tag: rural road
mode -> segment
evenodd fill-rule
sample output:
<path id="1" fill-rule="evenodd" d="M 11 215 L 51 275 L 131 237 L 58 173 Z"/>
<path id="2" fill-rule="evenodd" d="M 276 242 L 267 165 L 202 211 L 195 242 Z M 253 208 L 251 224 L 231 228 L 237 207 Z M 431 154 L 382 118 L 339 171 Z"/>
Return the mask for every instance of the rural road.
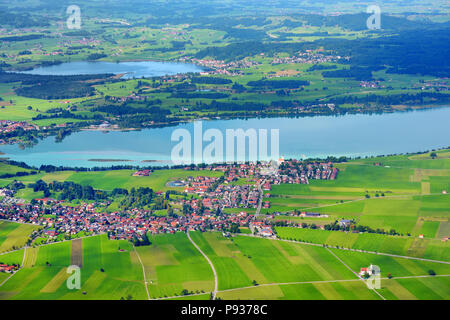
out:
<path id="1" fill-rule="evenodd" d="M 331 254 L 340 262 L 349 270 L 360 280 L 364 283 L 365 283 L 365 280 L 357 273 L 353 270 L 342 260 L 328 248 L 326 248 L 329 253 Z M 386 300 L 387 299 L 374 288 L 371 288 L 371 290 L 379 296 L 382 300 Z"/>
<path id="2" fill-rule="evenodd" d="M 215 281 L 214 290 L 212 294 L 212 300 L 215 300 L 218 290 L 218 279 L 216 271 L 213 264 L 206 254 L 202 251 L 199 247 L 191 238 L 189 232 L 187 232 L 188 239 L 190 240 L 190 241 L 199 252 L 203 255 L 210 265 L 214 275 Z"/>
<path id="3" fill-rule="evenodd" d="M 293 282 L 271 283 L 259 284 L 258 287 L 277 286 L 285 286 L 305 284 L 317 284 L 334 283 L 357 282 L 361 281 L 361 279 L 352 279 L 330 280 L 309 281 Z M 409 276 L 390 278 L 383 277 L 381 280 L 392 281 L 400 279 L 412 279 L 433 278 L 446 277 L 450 277 L 449 273 L 444 275 L 437 275 L 433 276 L 429 275 Z M 254 289 L 256 286 L 247 286 L 245 287 L 241 287 L 222 290 L 217 291 L 221 293 L 237 291 L 249 289 Z M 156 299 L 154 300 L 169 300 L 173 299 L 182 298 L 186 296 L 173 296 L 171 297 L 167 297 Z M 204 295 L 204 293 L 197 294 L 193 294 L 188 296 L 197 296 Z"/>
<path id="4" fill-rule="evenodd" d="M 258 184 L 258 190 L 260 194 L 260 196 L 257 211 L 256 209 L 255 218 L 257 218 L 260 214 L 260 210 L 261 212 L 263 198 L 264 196 L 263 191 L 261 187 L 261 185 L 265 184 L 266 180 L 265 180 L 260 184 Z"/>
<path id="5" fill-rule="evenodd" d="M 137 250 L 136 251 L 136 247 L 133 245 L 134 250 L 142 267 L 144 280 L 145 287 L 147 295 L 148 300 L 151 300 L 148 288 L 148 282 L 146 276 L 145 267 Z"/>

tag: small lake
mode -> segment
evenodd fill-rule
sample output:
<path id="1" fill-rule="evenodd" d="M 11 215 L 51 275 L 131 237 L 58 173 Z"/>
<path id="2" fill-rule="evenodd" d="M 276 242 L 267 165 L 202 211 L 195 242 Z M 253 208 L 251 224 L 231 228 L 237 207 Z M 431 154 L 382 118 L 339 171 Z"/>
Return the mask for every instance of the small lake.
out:
<path id="1" fill-rule="evenodd" d="M 164 62 L 147 61 L 133 62 L 122 62 L 118 63 L 97 61 L 99 62 L 69 62 L 51 66 L 39 67 L 32 70 L 20 72 L 20 73 L 39 75 L 53 75 L 57 76 L 70 75 L 109 74 L 126 74 L 121 78 L 126 79 L 148 77 L 155 77 L 185 73 L 195 73 L 204 71 L 201 67 L 191 64 Z"/>
<path id="2" fill-rule="evenodd" d="M 442 107 L 433 109 L 373 115 L 322 116 L 297 118 L 267 118 L 259 119 L 202 121 L 203 132 L 211 128 L 220 130 L 225 137 L 225 129 L 279 129 L 280 154 L 286 158 L 341 156 L 368 156 L 422 151 L 450 146 L 450 107 Z M 18 145 L 0 146 L 0 151 L 6 153 L 0 157 L 8 157 L 13 160 L 22 161 L 35 166 L 46 164 L 85 167 L 123 165 L 157 166 L 170 164 L 171 149 L 179 143 L 171 141 L 172 132 L 178 128 L 187 129 L 193 137 L 194 123 L 187 123 L 172 127 L 155 128 L 129 132 L 114 132 L 84 131 L 75 133 L 67 137 L 60 143 L 55 143 L 55 137 L 48 137 L 34 147 L 22 150 Z M 204 147 L 210 143 L 203 142 Z M 129 160 L 127 161 L 110 161 L 112 160 Z"/>

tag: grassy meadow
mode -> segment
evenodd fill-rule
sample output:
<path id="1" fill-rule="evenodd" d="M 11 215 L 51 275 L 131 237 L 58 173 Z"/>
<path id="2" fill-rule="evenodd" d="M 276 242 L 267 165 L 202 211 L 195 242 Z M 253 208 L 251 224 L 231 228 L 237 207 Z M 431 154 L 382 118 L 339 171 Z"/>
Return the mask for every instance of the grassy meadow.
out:
<path id="1" fill-rule="evenodd" d="M 340 171 L 337 179 L 333 181 L 317 180 L 311 180 L 309 185 L 291 185 L 287 184 L 274 186 L 265 199 L 271 202 L 271 209 L 263 209 L 263 213 L 284 212 L 290 212 L 294 210 L 319 212 L 330 217 L 325 222 L 333 221 L 342 218 L 354 219 L 358 224 L 368 226 L 374 229 L 394 230 L 405 235 L 410 234 L 416 237 L 420 235 L 430 239 L 441 239 L 448 235 L 450 206 L 450 195 L 443 193 L 450 191 L 450 159 L 448 150 L 437 151 L 437 159 L 432 159 L 429 154 L 396 156 L 360 159 L 337 165 Z M 287 220 L 282 216 L 274 218 L 281 220 Z M 304 222 L 299 217 L 296 222 Z M 316 224 L 321 224 L 320 218 Z M 311 218 L 308 222 L 315 221 Z"/>
<path id="2" fill-rule="evenodd" d="M 38 226 L 9 222 L 0 220 L 0 253 L 9 251 L 21 248 L 26 244 L 31 233 L 39 228 Z"/>
<path id="3" fill-rule="evenodd" d="M 382 288 L 377 291 L 387 299 L 449 299 L 448 291 L 450 268 L 448 264 L 444 264 L 341 250 L 281 241 L 242 236 L 225 238 L 219 233 L 209 233 L 191 232 L 191 238 L 212 261 L 218 277 L 218 297 L 225 299 L 329 299 L 333 300 L 352 299 L 372 300 L 381 298 L 352 273 L 373 263 L 381 268 Z M 189 241 L 185 233 L 150 236 L 151 245 L 134 249 L 127 241 L 108 240 L 105 234 L 74 241 L 70 241 L 31 248 L 27 248 L 23 267 L 0 287 L 0 299 L 104 299 L 117 300 L 122 298 L 145 300 L 147 296 L 144 281 L 144 271 L 147 281 L 150 298 L 155 299 L 161 298 L 206 300 L 214 286 L 213 272 L 207 262 Z M 81 290 L 69 290 L 65 284 L 69 276 L 66 269 L 75 261 L 81 266 Z M 22 263 L 24 250 L 0 255 L 0 260 L 7 263 Z M 196 295 L 182 296 L 183 289 Z M 429 277 L 429 270 L 433 270 L 437 276 Z M 6 276 L 0 274 L 0 280 L 6 280 Z"/>

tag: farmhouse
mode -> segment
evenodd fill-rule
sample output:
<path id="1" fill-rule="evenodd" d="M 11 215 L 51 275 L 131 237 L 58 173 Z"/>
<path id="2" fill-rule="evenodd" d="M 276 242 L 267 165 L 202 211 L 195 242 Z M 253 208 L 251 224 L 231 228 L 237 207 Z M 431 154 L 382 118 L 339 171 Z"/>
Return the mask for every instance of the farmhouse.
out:
<path id="1" fill-rule="evenodd" d="M 10 273 L 15 272 L 13 271 L 17 269 L 17 267 L 13 265 L 1 264 L 0 265 L 0 272 L 5 272 Z"/>
<path id="2" fill-rule="evenodd" d="M 140 170 L 142 171 L 138 171 L 133 174 L 134 177 L 147 177 L 151 175 L 152 171 L 150 170 Z"/>
<path id="3" fill-rule="evenodd" d="M 351 220 L 343 219 L 342 218 L 339 222 L 339 226 L 342 227 L 346 227 L 351 226 L 349 225 L 353 222 Z"/>
<path id="4" fill-rule="evenodd" d="M 360 271 L 359 275 L 363 276 L 367 274 L 370 275 L 374 275 L 376 273 L 375 266 L 371 265 L 368 267 L 364 268 L 364 267 L 360 269 Z"/>

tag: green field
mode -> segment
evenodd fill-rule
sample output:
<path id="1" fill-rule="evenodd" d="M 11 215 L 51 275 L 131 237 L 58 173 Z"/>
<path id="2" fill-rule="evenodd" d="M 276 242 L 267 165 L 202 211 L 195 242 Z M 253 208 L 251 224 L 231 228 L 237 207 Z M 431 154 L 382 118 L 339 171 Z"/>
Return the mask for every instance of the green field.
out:
<path id="1" fill-rule="evenodd" d="M 295 185 L 287 184 L 274 186 L 265 200 L 271 202 L 271 209 L 262 209 L 263 213 L 270 214 L 274 212 L 290 212 L 294 210 L 318 212 L 330 217 L 317 220 L 309 219 L 308 223 L 314 223 L 321 225 L 343 218 L 354 219 L 358 224 L 388 231 L 392 229 L 404 235 L 410 234 L 416 237 L 423 234 L 425 238 L 440 239 L 450 235 L 446 231 L 450 210 L 450 197 L 442 192 L 449 190 L 450 176 L 448 150 L 437 151 L 438 159 L 431 159 L 429 154 L 360 159 L 336 165 L 340 170 L 337 180 L 332 181 L 318 180 L 311 180 L 309 185 Z M 299 223 L 306 222 L 299 218 L 288 218 Z M 289 220 L 282 216 L 276 216 L 274 220 Z M 381 166 L 374 166 L 373 163 L 381 163 Z"/>
<path id="2" fill-rule="evenodd" d="M 81 290 L 71 291 L 66 287 L 66 281 L 70 275 L 66 273 L 71 260 L 71 243 L 67 242 L 54 244 L 28 249 L 24 268 L 19 271 L 6 283 L 0 289 L 0 297 L 4 296 L 13 299 L 114 299 L 126 298 L 130 296 L 134 299 L 146 299 L 146 295 L 141 268 L 131 245 L 126 242 L 109 240 L 104 236 L 83 239 L 82 253 L 83 257 L 83 265 L 81 271 Z"/>
<path id="3" fill-rule="evenodd" d="M 444 264 L 334 249 L 330 251 L 324 247 L 242 236 L 226 239 L 219 233 L 209 233 L 191 232 L 192 239 L 211 260 L 217 273 L 219 288 L 217 296 L 223 299 L 329 299 L 333 300 L 352 299 L 381 299 L 376 293 L 370 290 L 352 273 L 373 263 L 381 268 L 382 288 L 378 291 L 387 299 L 448 299 L 448 289 L 450 269 L 449 264 Z M 128 241 L 108 240 L 106 236 L 85 237 L 76 247 L 71 241 L 27 249 L 23 268 L 0 287 L 0 299 L 114 299 L 129 298 L 143 300 L 147 298 L 144 282 L 143 269 L 146 276 L 150 298 L 193 299 L 206 300 L 214 286 L 214 280 L 212 270 L 204 258 L 190 242 L 184 233 L 151 236 L 151 246 L 134 248 Z M 81 261 L 81 289 L 72 291 L 66 287 L 67 269 L 73 260 Z M 24 250 L 0 256 L 0 261 L 7 263 L 21 263 Z M 436 277 L 428 277 L 429 270 L 434 270 Z M 183 289 L 194 296 L 182 296 Z M 0 280 L 6 280 L 6 275 L 0 275 Z M 389 280 L 384 278 L 389 275 L 393 277 Z"/>
<path id="4" fill-rule="evenodd" d="M 438 260 L 450 261 L 450 244 L 439 240 L 425 239 L 415 239 L 411 237 L 391 236 L 378 234 L 362 233 L 349 233 L 337 231 L 330 231 L 283 227 L 277 227 L 276 230 L 279 237 L 283 239 L 293 240 L 318 244 L 322 244 L 330 246 L 384 253 Z"/>
<path id="5" fill-rule="evenodd" d="M 158 235 L 150 238 L 152 245 L 148 247 L 138 247 L 137 251 L 144 265 L 147 278 L 149 291 L 151 298 L 159 298 L 179 296 L 184 289 L 194 293 L 211 292 L 214 285 L 213 274 L 207 262 L 189 241 L 185 233 L 178 233 L 171 235 Z"/>
<path id="6" fill-rule="evenodd" d="M 0 253 L 22 248 L 27 242 L 31 233 L 39 228 L 38 226 L 23 224 L 16 223 L 4 221 L 0 221 Z"/>
<path id="7" fill-rule="evenodd" d="M 124 188 L 129 190 L 132 188 L 149 187 L 156 191 L 177 190 L 182 191 L 184 187 L 168 187 L 167 183 L 174 180 L 186 179 L 188 177 L 206 176 L 213 177 L 220 177 L 224 173 L 215 171 L 199 170 L 200 171 L 177 169 L 170 170 L 157 170 L 147 177 L 133 177 L 134 170 L 115 170 L 111 171 L 81 172 L 67 171 L 48 173 L 41 173 L 24 177 L 16 178 L 16 180 L 21 181 L 27 184 L 41 179 L 48 183 L 55 181 L 69 181 L 83 185 L 89 185 L 96 189 L 111 191 L 115 188 Z M 24 191 L 29 198 L 41 196 L 40 193 L 32 195 L 32 190 L 23 191 L 19 190 L 23 193 Z M 2 179 L 7 184 L 15 179 Z"/>

